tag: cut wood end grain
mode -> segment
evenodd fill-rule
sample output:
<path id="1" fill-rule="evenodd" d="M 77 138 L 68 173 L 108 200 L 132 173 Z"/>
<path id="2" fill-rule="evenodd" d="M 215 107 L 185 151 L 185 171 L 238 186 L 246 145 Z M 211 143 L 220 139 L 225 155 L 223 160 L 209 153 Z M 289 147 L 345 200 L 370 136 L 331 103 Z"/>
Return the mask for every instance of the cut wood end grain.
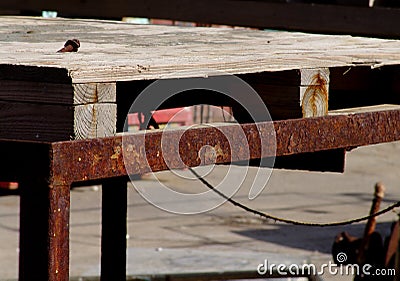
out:
<path id="1" fill-rule="evenodd" d="M 116 104 L 100 103 L 92 104 L 79 105 L 74 107 L 75 112 L 74 121 L 74 129 L 75 139 L 82 139 L 104 137 L 110 136 L 114 136 L 116 131 L 116 117 L 117 115 Z"/>
<path id="2" fill-rule="evenodd" d="M 73 84 L 74 92 L 74 105 L 78 105 L 94 103 L 109 103 L 116 102 L 116 83 L 85 83 L 83 84 Z"/>
<path id="3" fill-rule="evenodd" d="M 301 70 L 301 78 L 300 97 L 302 112 L 303 117 L 315 117 L 324 116 L 328 114 L 328 102 L 329 96 L 328 92 L 329 82 L 329 68 L 322 68 L 320 69 L 305 69 Z"/>

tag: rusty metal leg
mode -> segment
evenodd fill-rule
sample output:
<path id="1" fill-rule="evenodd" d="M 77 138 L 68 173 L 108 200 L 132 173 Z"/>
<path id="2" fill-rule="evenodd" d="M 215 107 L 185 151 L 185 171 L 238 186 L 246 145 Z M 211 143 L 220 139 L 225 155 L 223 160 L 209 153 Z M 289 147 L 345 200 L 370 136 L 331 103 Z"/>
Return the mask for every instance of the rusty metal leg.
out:
<path id="1" fill-rule="evenodd" d="M 101 246 L 102 250 L 101 261 L 101 281 L 126 281 L 126 256 L 127 210 L 127 180 L 118 178 L 116 179 L 108 180 L 102 184 L 102 239 Z"/>
<path id="2" fill-rule="evenodd" d="M 42 280 L 67 281 L 69 278 L 69 215 L 70 205 L 69 186 L 49 186 L 45 177 L 41 179 L 21 182 L 20 187 L 20 253 L 19 280 Z"/>
<path id="3" fill-rule="evenodd" d="M 70 209 L 70 185 L 60 185 L 51 187 L 50 186 L 49 195 L 50 200 L 49 215 L 49 226 L 48 230 L 49 240 L 49 280 L 65 281 L 69 280 L 69 231 Z"/>

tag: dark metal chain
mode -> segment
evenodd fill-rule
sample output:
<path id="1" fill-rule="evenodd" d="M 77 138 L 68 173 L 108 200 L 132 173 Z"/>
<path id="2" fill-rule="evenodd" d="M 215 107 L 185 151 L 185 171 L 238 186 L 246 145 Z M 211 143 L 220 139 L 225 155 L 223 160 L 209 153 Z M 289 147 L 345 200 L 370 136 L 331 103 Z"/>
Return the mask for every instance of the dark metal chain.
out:
<path id="1" fill-rule="evenodd" d="M 336 222 L 320 223 L 306 222 L 277 217 L 251 208 L 238 202 L 222 193 L 203 178 L 193 169 L 189 167 L 189 169 L 193 174 L 199 180 L 206 186 L 235 206 L 245 211 L 261 217 L 268 220 L 272 220 L 276 222 L 280 222 L 288 224 L 305 226 L 320 227 L 340 226 L 347 225 L 367 220 L 371 218 L 380 216 L 400 206 L 400 201 L 397 202 L 380 211 L 373 214 L 361 217 L 343 221 Z"/>

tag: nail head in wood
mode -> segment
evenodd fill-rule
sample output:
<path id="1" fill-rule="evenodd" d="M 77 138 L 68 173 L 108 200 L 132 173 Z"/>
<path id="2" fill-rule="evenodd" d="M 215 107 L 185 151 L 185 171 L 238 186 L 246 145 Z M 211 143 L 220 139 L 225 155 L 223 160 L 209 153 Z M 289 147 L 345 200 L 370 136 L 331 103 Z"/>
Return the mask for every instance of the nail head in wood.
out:
<path id="1" fill-rule="evenodd" d="M 67 40 L 63 48 L 57 51 L 58 52 L 77 52 L 80 46 L 80 41 L 77 39 L 69 39 L 71 40 Z"/>

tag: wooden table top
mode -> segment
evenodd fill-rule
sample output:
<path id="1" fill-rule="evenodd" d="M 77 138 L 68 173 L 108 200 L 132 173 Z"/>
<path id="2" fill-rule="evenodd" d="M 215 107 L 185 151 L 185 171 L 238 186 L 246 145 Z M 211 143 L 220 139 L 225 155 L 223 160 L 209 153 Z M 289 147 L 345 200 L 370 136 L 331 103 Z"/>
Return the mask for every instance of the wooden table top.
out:
<path id="1" fill-rule="evenodd" d="M 322 35 L 288 32 L 280 32 L 222 28 L 201 28 L 166 26 L 138 25 L 111 21 L 33 18 L 29 17 L 0 17 L 0 65 L 13 65 L 42 66 L 57 69 L 65 69 L 68 76 L 72 78 L 72 83 L 106 82 L 197 76 L 204 75 L 202 69 L 220 70 L 232 74 L 267 72 L 298 69 L 365 65 L 375 67 L 387 65 L 400 64 L 400 41 L 346 36 Z M 80 39 L 81 47 L 77 53 L 57 53 L 67 40 L 74 38 Z"/>

